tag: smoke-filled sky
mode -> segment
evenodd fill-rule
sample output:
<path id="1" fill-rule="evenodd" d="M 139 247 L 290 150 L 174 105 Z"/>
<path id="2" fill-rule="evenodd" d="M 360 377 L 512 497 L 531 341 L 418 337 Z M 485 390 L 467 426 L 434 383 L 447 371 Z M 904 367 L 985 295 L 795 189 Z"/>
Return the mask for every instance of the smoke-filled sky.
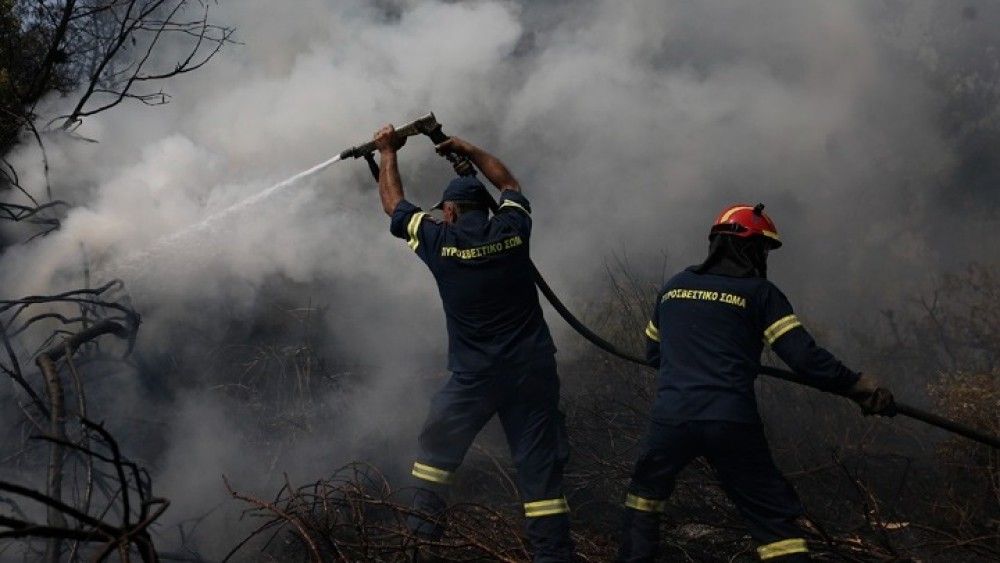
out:
<path id="1" fill-rule="evenodd" d="M 214 228 L 148 255 L 141 255 L 160 239 L 364 140 L 383 122 L 401 123 L 433 110 L 447 133 L 463 136 L 500 156 L 518 176 L 535 210 L 533 257 L 557 289 L 579 305 L 606 288 L 605 262 L 617 254 L 657 272 L 664 258 L 675 268 L 701 260 L 711 219 L 728 203 L 765 201 L 786 243 L 771 259 L 771 276 L 806 316 L 831 325 L 869 314 L 946 270 L 974 259 L 996 261 L 998 252 L 977 239 L 997 226 L 996 177 L 970 167 L 960 133 L 948 125 L 957 99 L 984 85 L 965 82 L 977 63 L 996 65 L 1000 8 L 995 2 L 774 0 L 766 2 L 697 1 L 451 2 L 434 1 L 228 0 L 213 8 L 214 20 L 238 27 L 238 40 L 202 70 L 167 84 L 173 100 L 164 107 L 123 106 L 85 122 L 78 133 L 100 143 L 54 138 L 48 141 L 54 194 L 75 204 L 58 233 L 6 250 L 0 259 L 0 286 L 8 297 L 79 287 L 83 249 L 100 275 L 123 277 L 144 320 L 139 349 L 157 353 L 185 347 L 177 336 L 193 325 L 206 335 L 258 307 L 262 287 L 275 277 L 319 289 L 308 299 L 327 305 L 328 346 L 357 361 L 384 365 L 387 376 L 351 405 L 361 413 L 391 406 L 422 416 L 424 406 L 399 393 L 408 377 L 394 368 L 410 359 L 443 366 L 443 317 L 431 277 L 405 245 L 391 236 L 363 161 L 343 162 Z M 400 156 L 407 197 L 426 206 L 435 201 L 452 171 L 424 138 L 412 138 Z M 198 427 L 237 433 L 238 423 L 177 414 L 190 427 L 177 433 L 203 445 L 207 491 L 240 453 L 210 446 L 225 440 L 199 437 Z M 28 144 L 14 157 L 27 182 L 39 182 L 38 153 Z M 209 398 L 178 399 L 177 413 L 213 413 Z M 983 128 L 1000 119 L 995 110 L 976 114 Z M 550 313 L 559 344 L 573 338 Z M 65 102 L 52 97 L 44 109 L 55 114 Z M 383 428 L 358 422 L 357 435 Z M 164 487 L 186 481 L 168 471 Z"/>
<path id="2" fill-rule="evenodd" d="M 223 2 L 213 17 L 239 28 L 239 40 L 202 71 L 171 82 L 172 103 L 162 108 L 126 107 L 89 120 L 78 132 L 101 143 L 53 140 L 52 175 L 56 195 L 77 203 L 59 234 L 5 252 L 2 282 L 10 295 L 61 289 L 80 271 L 80 244 L 107 274 L 125 276 L 141 308 L 201 299 L 250 304 L 262 279 L 272 274 L 348 287 L 362 280 L 370 299 L 360 298 L 338 315 L 377 315 L 380 321 L 351 327 L 350 334 L 367 340 L 385 332 L 397 307 L 439 320 L 432 284 L 420 264 L 389 236 L 363 162 L 345 162 L 219 227 L 218 232 L 190 238 L 167 253 L 121 269 L 120 259 L 148 248 L 153 242 L 370 136 L 381 122 L 403 122 L 433 109 L 449 132 L 467 137 L 501 156 L 519 176 L 536 208 L 535 260 L 557 285 L 577 293 L 602 284 L 604 262 L 613 252 L 656 263 L 665 251 L 676 264 L 696 262 L 704 251 L 706 226 L 727 203 L 764 201 L 787 243 L 773 259 L 773 275 L 798 302 L 842 302 L 860 291 L 872 300 L 884 283 L 913 279 L 963 261 L 977 252 L 949 214 L 963 215 L 989 197 L 953 184 L 959 150 L 941 123 L 947 100 L 929 77 L 948 54 L 946 40 L 980 47 L 966 57 L 995 55 L 997 8 L 986 2 L 971 14 L 948 2 L 574 2 L 571 10 L 559 3 L 467 2 L 328 2 L 309 0 L 290 7 L 263 1 Z M 402 153 L 404 182 L 411 200 L 433 202 L 451 171 L 418 137 Z M 29 146 L 18 159 L 26 169 L 36 157 Z M 979 213 L 970 220 L 995 224 L 996 213 Z"/>

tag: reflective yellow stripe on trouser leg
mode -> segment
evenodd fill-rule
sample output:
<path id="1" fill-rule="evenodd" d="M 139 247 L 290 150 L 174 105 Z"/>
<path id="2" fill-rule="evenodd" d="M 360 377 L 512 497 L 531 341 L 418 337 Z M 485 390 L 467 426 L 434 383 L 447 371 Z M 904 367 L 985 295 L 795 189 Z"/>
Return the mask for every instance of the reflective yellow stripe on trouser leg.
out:
<path id="1" fill-rule="evenodd" d="M 625 502 L 625 506 L 639 511 L 646 512 L 661 513 L 665 511 L 666 505 L 666 500 L 660 500 L 648 499 L 629 493 L 628 492 Z"/>
<path id="2" fill-rule="evenodd" d="M 539 517 L 567 513 L 569 512 L 568 502 L 564 497 L 557 499 L 553 499 L 530 502 L 524 504 L 525 517 Z"/>
<path id="3" fill-rule="evenodd" d="M 411 472 L 413 476 L 423 480 L 446 485 L 451 484 L 453 475 L 452 472 L 433 467 L 416 461 Z"/>
<path id="4" fill-rule="evenodd" d="M 793 538 L 762 545 L 757 548 L 758 555 L 762 561 L 799 553 L 808 553 L 808 548 L 805 539 L 799 538 Z"/>

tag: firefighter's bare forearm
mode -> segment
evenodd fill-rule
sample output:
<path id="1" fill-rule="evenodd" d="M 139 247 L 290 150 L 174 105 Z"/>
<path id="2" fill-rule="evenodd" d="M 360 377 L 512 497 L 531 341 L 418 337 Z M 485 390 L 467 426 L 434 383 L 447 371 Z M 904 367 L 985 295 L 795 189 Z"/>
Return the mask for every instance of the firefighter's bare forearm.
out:
<path id="1" fill-rule="evenodd" d="M 391 216 L 401 200 L 404 198 L 403 189 L 398 167 L 396 150 L 380 151 L 379 192 L 384 212 Z"/>
<path id="2" fill-rule="evenodd" d="M 501 191 L 506 190 L 520 191 L 520 184 L 501 160 L 479 147 L 473 146 L 468 156 L 473 163 L 490 181 L 495 186 Z"/>
<path id="3" fill-rule="evenodd" d="M 404 146 L 406 141 L 406 137 L 399 137 L 394 128 L 391 124 L 387 124 L 378 130 L 374 135 L 375 148 L 379 151 L 381 164 L 378 178 L 380 199 L 385 213 L 391 216 L 400 202 L 403 198 L 403 190 L 398 168 L 397 157 L 397 151 Z"/>
<path id="4" fill-rule="evenodd" d="M 437 146 L 438 151 L 443 154 L 451 152 L 467 157 L 487 178 L 491 183 L 501 191 L 507 190 L 520 191 L 520 184 L 502 161 L 483 149 L 463 139 L 454 136 Z"/>

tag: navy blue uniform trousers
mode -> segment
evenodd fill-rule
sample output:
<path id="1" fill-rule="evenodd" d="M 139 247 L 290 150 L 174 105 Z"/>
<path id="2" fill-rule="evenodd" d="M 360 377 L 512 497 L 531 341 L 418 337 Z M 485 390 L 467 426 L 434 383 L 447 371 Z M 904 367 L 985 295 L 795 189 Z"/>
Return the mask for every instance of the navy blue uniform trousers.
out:
<path id="1" fill-rule="evenodd" d="M 689 421 L 672 423 L 653 420 L 644 448 L 636 465 L 626 501 L 620 560 L 631 562 L 653 561 L 658 550 L 660 516 L 674 487 L 676 475 L 694 458 L 703 456 L 714 469 L 722 487 L 747 523 L 752 537 L 763 545 L 758 551 L 762 559 L 785 563 L 809 561 L 801 529 L 795 521 L 804 511 L 794 490 L 774 464 L 762 427 L 759 423 L 742 423 L 722 421 Z"/>
<path id="2" fill-rule="evenodd" d="M 573 549 L 569 534 L 568 508 L 562 485 L 563 469 L 569 457 L 563 414 L 558 409 L 559 383 L 554 356 L 548 355 L 534 361 L 491 372 L 455 372 L 432 400 L 429 415 L 419 436 L 420 456 L 413 469 L 413 475 L 419 479 L 419 488 L 414 498 L 413 510 L 429 517 L 410 517 L 410 527 L 417 535 L 432 539 L 440 537 L 443 531 L 440 515 L 445 508 L 445 497 L 454 472 L 458 468 L 475 437 L 495 413 L 499 416 L 517 471 L 517 480 L 525 510 L 527 536 L 534 552 L 534 561 L 556 562 L 572 560 Z"/>

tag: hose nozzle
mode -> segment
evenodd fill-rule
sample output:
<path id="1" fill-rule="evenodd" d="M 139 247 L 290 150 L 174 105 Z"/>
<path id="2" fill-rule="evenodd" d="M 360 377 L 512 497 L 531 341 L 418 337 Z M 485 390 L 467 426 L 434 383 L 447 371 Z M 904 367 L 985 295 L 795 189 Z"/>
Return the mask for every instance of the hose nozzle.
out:
<path id="1" fill-rule="evenodd" d="M 432 112 L 396 129 L 396 134 L 403 138 L 422 134 L 427 135 L 436 146 L 450 139 L 444 133 L 434 114 Z M 372 154 L 375 150 L 374 140 L 363 144 L 352 147 L 340 153 L 340 159 L 353 158 L 366 158 L 373 173 L 377 180 L 378 172 Z M 474 174 L 475 170 L 471 162 L 465 157 L 455 154 L 444 155 L 452 164 L 456 172 L 463 177 Z"/>
<path id="2" fill-rule="evenodd" d="M 401 137 L 408 137 L 420 134 L 426 134 L 430 135 L 430 131 L 435 129 L 440 130 L 440 125 L 437 121 L 433 113 L 428 114 L 404 125 L 396 129 L 396 133 Z M 363 158 L 375 151 L 374 140 L 369 142 L 349 148 L 340 153 L 341 159 L 352 158 Z"/>

